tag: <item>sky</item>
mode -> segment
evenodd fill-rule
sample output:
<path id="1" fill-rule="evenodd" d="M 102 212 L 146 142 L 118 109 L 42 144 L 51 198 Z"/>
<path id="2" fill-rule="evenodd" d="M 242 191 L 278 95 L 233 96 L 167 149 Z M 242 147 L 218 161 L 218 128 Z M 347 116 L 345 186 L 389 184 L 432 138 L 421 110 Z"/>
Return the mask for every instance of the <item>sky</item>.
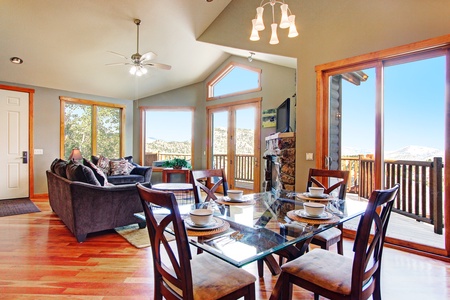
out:
<path id="1" fill-rule="evenodd" d="M 438 57 L 421 61 L 386 67 L 384 75 L 384 95 L 385 151 L 393 151 L 411 145 L 429 147 L 444 150 L 444 111 L 445 89 L 445 57 Z M 370 78 L 359 86 L 343 81 L 342 142 L 343 147 L 372 150 L 374 149 L 375 119 L 375 74 L 374 69 L 363 70 Z"/>

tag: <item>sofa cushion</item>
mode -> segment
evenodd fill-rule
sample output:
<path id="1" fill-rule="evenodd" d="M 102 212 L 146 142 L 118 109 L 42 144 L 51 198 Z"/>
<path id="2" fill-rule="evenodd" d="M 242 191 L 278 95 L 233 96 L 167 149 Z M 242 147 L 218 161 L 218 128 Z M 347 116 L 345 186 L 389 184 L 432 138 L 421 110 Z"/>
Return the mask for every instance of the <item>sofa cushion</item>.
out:
<path id="1" fill-rule="evenodd" d="M 125 175 L 129 175 L 131 171 L 136 167 L 126 160 L 122 158 L 123 159 L 117 160 L 110 160 L 110 169 L 109 174 L 110 176 Z"/>
<path id="2" fill-rule="evenodd" d="M 110 160 L 107 158 L 101 155 L 98 160 L 97 163 L 97 167 L 101 169 L 104 173 L 104 174 L 109 175 L 110 164 Z"/>
<path id="3" fill-rule="evenodd" d="M 68 163 L 68 162 L 59 158 L 56 158 L 52 163 L 50 167 L 50 170 L 54 173 L 62 177 L 67 178 L 66 173 L 66 167 Z"/>
<path id="4" fill-rule="evenodd" d="M 102 186 L 108 186 L 108 181 L 107 177 L 102 170 L 98 168 L 95 164 L 83 158 L 83 165 L 91 169 L 93 172 L 96 178 Z"/>
<path id="5" fill-rule="evenodd" d="M 93 171 L 88 167 L 85 166 L 81 164 L 72 163 L 68 163 L 66 168 L 66 172 L 67 178 L 68 179 L 72 181 L 78 181 L 91 184 L 98 186 L 102 186 L 101 185 L 95 176 Z"/>

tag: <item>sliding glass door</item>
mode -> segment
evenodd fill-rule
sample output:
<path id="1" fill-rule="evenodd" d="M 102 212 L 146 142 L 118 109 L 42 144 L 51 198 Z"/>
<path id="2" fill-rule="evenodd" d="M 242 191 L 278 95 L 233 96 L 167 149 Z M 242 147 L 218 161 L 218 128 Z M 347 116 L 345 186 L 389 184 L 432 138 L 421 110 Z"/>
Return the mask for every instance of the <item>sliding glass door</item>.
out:
<path id="1" fill-rule="evenodd" d="M 398 182 L 402 185 L 396 202 L 387 235 L 388 241 L 403 246 L 449 256 L 450 252 L 450 233 L 444 230 L 450 222 L 444 213 L 450 206 L 444 198 L 450 187 L 445 185 L 445 177 L 450 171 L 449 158 L 444 155 L 450 151 L 449 135 L 450 131 L 450 93 L 448 89 L 450 85 L 449 49 L 439 48 L 432 50 L 427 40 L 423 45 L 416 43 L 414 47 L 427 49 L 413 54 L 412 47 L 401 47 L 350 59 L 342 63 L 317 66 L 318 86 L 318 104 L 317 127 L 320 132 L 317 136 L 317 158 L 316 167 L 349 170 L 351 175 L 347 197 L 354 195 L 360 199 L 368 199 L 374 189 L 387 188 Z"/>

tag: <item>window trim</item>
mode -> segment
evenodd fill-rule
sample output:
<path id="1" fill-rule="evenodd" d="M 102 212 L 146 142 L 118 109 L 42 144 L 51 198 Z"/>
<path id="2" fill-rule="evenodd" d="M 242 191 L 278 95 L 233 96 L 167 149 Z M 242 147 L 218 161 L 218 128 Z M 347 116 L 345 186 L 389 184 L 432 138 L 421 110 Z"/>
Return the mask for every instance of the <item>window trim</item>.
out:
<path id="1" fill-rule="evenodd" d="M 126 107 L 125 105 L 89 100 L 76 98 L 63 96 L 60 96 L 60 157 L 63 158 L 64 156 L 64 144 L 65 138 L 64 140 L 65 130 L 64 132 L 65 124 L 65 104 L 68 102 L 76 104 L 87 105 L 92 106 L 92 128 L 95 128 L 97 120 L 96 117 L 97 111 L 96 107 L 102 106 L 100 107 L 116 108 L 120 109 L 121 114 L 120 127 L 120 143 L 119 148 L 120 157 L 124 157 L 125 141 L 125 125 Z M 92 151 L 92 155 L 97 155 L 97 134 L 96 130 L 92 130 L 92 139 L 91 143 Z"/>
<path id="2" fill-rule="evenodd" d="M 262 71 L 261 69 L 235 62 L 231 62 L 222 69 L 206 84 L 207 92 L 207 101 L 209 101 L 221 99 L 249 93 L 261 91 L 262 90 L 261 83 L 261 75 Z M 236 67 L 248 70 L 254 72 L 258 74 L 258 86 L 257 88 L 240 91 L 222 95 L 218 96 L 213 96 L 214 90 L 214 86 L 229 74 Z"/>

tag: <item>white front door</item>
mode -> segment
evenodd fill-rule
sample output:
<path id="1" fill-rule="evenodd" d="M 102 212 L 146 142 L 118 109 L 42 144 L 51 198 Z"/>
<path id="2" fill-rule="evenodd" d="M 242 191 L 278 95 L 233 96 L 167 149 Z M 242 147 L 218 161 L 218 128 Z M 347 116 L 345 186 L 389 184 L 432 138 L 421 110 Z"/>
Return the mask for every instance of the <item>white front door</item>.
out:
<path id="1" fill-rule="evenodd" d="M 29 155 L 28 151 L 29 145 L 29 97 L 28 93 L 5 90 L 0 90 L 0 185 L 0 199 L 9 199 L 29 197 Z"/>

